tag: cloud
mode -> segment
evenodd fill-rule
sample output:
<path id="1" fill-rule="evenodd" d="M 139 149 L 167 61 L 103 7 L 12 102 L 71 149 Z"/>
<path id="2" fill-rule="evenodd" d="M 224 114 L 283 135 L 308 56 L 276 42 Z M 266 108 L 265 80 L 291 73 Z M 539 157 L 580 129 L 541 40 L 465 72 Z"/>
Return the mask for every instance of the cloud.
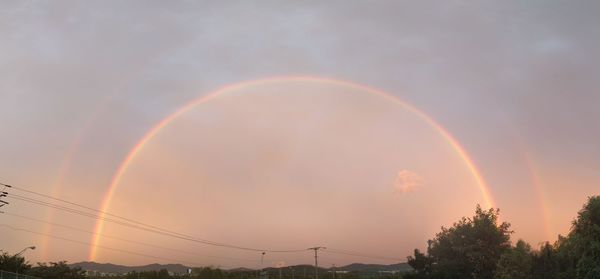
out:
<path id="1" fill-rule="evenodd" d="M 406 193 L 415 191 L 421 184 L 422 179 L 419 175 L 411 171 L 407 170 L 400 170 L 398 173 L 394 183 L 397 190 L 402 193 Z"/>

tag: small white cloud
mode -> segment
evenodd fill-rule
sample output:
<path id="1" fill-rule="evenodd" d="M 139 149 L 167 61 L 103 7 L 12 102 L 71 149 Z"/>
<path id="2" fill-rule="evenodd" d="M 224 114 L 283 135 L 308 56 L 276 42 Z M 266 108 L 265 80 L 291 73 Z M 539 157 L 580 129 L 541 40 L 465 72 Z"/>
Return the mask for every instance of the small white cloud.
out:
<path id="1" fill-rule="evenodd" d="M 397 190 L 402 193 L 406 193 L 415 191 L 421 184 L 422 179 L 419 175 L 411 171 L 407 170 L 400 170 L 397 175 L 394 185 Z"/>

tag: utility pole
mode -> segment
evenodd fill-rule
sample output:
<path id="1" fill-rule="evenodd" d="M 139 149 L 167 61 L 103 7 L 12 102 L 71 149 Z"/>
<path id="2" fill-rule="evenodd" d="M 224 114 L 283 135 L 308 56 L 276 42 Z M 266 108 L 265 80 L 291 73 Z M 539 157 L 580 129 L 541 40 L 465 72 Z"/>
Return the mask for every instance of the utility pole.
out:
<path id="1" fill-rule="evenodd" d="M 264 256 L 266 253 L 267 252 L 262 252 L 261 255 L 261 266 L 259 275 L 259 279 L 266 279 L 267 276 L 263 276 L 265 275 L 264 268 Z"/>
<path id="2" fill-rule="evenodd" d="M 326 247 L 322 247 L 318 246 L 317 247 L 313 247 L 306 249 L 309 250 L 314 250 L 315 260 L 315 279 L 318 279 L 318 250 L 322 249 L 326 249 Z"/>
<path id="3" fill-rule="evenodd" d="M 12 186 L 7 184 L 0 183 L 1 186 L 3 186 L 2 190 L 0 192 L 0 198 L 4 197 L 8 197 L 7 196 L 9 193 L 5 191 L 7 187 L 8 188 L 12 188 Z M 0 200 L 0 207 L 4 206 L 9 204 L 10 203 L 5 201 L 1 199 Z"/>

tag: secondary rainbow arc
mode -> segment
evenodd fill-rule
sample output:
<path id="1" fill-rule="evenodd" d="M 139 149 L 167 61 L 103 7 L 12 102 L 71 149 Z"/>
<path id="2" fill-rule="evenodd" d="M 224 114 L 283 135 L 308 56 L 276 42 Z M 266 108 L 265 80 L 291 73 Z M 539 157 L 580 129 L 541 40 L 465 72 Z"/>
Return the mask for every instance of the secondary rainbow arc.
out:
<path id="1" fill-rule="evenodd" d="M 475 180 L 487 207 L 494 207 L 495 205 L 487 185 L 478 168 L 465 150 L 450 132 L 428 115 L 415 107 L 405 102 L 397 97 L 379 89 L 349 81 L 327 78 L 307 76 L 282 76 L 248 81 L 225 85 L 211 92 L 184 105 L 157 123 L 147 132 L 143 136 L 133 147 L 128 153 L 115 172 L 112 178 L 111 182 L 101 203 L 101 210 L 104 212 L 109 211 L 110 205 L 114 194 L 123 176 L 126 172 L 128 167 L 133 160 L 150 140 L 166 126 L 174 120 L 197 106 L 207 102 L 222 94 L 247 87 L 272 83 L 295 82 L 303 82 L 324 83 L 362 90 L 386 99 L 401 106 L 405 109 L 416 115 L 437 131 L 455 151 L 463 161 Z M 99 218 L 95 225 L 94 230 L 95 234 L 92 239 L 92 245 L 89 252 L 89 260 L 94 261 L 97 254 L 97 249 L 104 225 L 102 218 Z"/>

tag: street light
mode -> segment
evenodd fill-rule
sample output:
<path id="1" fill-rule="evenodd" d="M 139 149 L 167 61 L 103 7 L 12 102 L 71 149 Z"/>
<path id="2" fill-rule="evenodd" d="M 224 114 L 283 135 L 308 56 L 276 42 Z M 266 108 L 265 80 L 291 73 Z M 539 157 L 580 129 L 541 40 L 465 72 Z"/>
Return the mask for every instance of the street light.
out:
<path id="1" fill-rule="evenodd" d="M 17 259 L 17 257 L 18 257 L 28 249 L 35 250 L 36 247 L 34 246 L 30 246 L 23 249 L 14 256 L 15 258 L 16 264 L 16 268 L 15 272 L 16 274 L 16 278 L 18 279 L 18 273 L 19 263 Z"/>
<path id="2" fill-rule="evenodd" d="M 16 257 L 19 256 L 27 250 L 29 249 L 34 250 L 37 248 L 34 246 L 30 246 L 28 247 L 27 247 L 23 249 L 18 253 L 14 256 Z"/>

